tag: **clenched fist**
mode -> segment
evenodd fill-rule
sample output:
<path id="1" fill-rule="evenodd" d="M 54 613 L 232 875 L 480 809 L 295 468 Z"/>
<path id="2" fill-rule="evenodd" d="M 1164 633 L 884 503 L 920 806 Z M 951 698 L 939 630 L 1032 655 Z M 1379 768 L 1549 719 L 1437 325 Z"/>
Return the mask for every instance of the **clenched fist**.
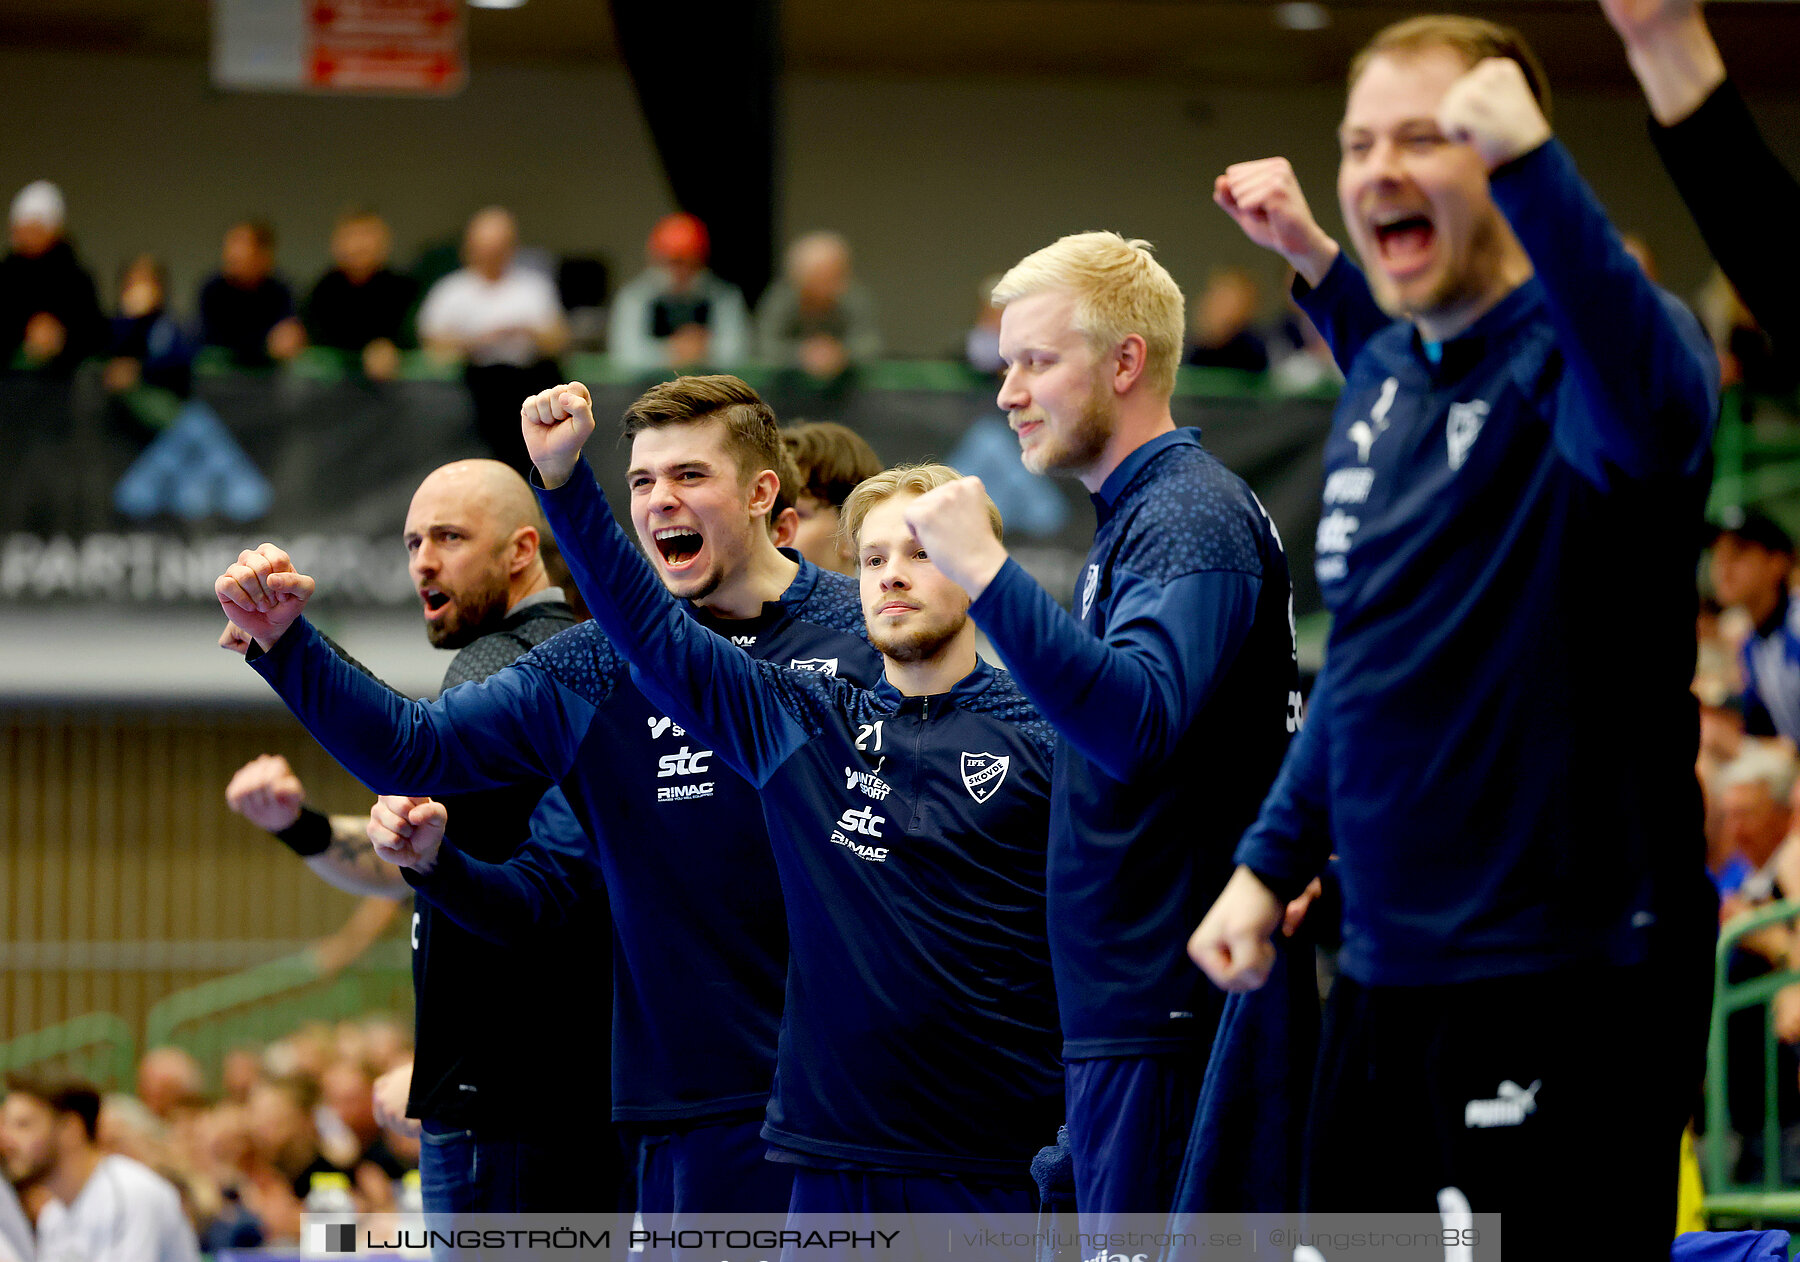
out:
<path id="1" fill-rule="evenodd" d="M 521 410 L 522 433 L 526 447 L 545 487 L 552 490 L 566 482 L 579 458 L 584 445 L 595 429 L 589 390 L 582 383 L 566 383 L 533 395 L 524 401 Z"/>
<path id="2" fill-rule="evenodd" d="M 315 588 L 315 580 L 296 571 L 287 553 L 267 542 L 254 551 L 247 551 L 215 581 L 215 592 L 226 618 L 254 638 L 267 652 L 294 621 L 300 617 Z"/>

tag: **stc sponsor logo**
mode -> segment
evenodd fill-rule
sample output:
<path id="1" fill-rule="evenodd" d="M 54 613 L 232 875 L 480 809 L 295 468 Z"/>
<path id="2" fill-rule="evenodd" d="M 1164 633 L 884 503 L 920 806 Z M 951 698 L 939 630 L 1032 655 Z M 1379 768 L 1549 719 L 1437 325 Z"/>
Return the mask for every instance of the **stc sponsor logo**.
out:
<path id="1" fill-rule="evenodd" d="M 868 844 L 857 840 L 857 837 L 882 838 L 882 826 L 887 822 L 885 817 L 874 814 L 872 807 L 845 809 L 830 837 L 831 843 L 846 848 L 863 860 L 873 862 L 886 862 L 890 851 L 887 847 Z"/>
<path id="2" fill-rule="evenodd" d="M 710 770 L 710 760 L 715 751 L 709 750 L 692 751 L 685 743 L 677 752 L 658 758 L 657 779 L 704 775 Z M 714 795 L 715 783 L 711 781 L 691 782 L 658 787 L 656 801 L 663 803 L 708 798 Z"/>

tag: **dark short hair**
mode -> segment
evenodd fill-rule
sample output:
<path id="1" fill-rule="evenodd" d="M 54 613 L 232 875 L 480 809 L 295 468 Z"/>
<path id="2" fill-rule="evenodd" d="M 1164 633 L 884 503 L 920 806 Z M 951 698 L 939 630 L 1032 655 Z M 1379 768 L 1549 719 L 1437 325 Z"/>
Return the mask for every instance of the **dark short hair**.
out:
<path id="1" fill-rule="evenodd" d="M 801 491 L 824 503 L 840 508 L 853 489 L 863 481 L 886 468 L 868 442 L 847 426 L 832 422 L 803 422 L 783 428 L 782 435 L 785 446 L 792 455 L 797 476 L 796 495 Z"/>
<path id="2" fill-rule="evenodd" d="M 726 446 L 747 481 L 766 469 L 781 473 L 782 441 L 774 413 L 751 386 L 733 375 L 682 376 L 651 387 L 627 408 L 622 419 L 623 436 L 628 440 L 646 430 L 707 421 L 720 421 L 726 432 Z"/>
<path id="3" fill-rule="evenodd" d="M 1385 54 L 1412 55 L 1443 46 L 1459 54 L 1471 68 L 1488 57 L 1511 59 L 1521 67 L 1530 91 L 1548 121 L 1553 117 L 1548 79 L 1539 59 L 1521 35 L 1510 27 L 1473 17 L 1446 14 L 1418 16 L 1389 25 L 1374 36 L 1353 58 L 1348 73 L 1349 86 L 1353 87 L 1374 57 Z"/>
<path id="4" fill-rule="evenodd" d="M 6 1094 L 22 1094 L 41 1101 L 55 1113 L 79 1117 L 89 1142 L 96 1141 L 101 1101 L 100 1092 L 92 1083 L 71 1075 L 48 1073 L 11 1072 L 4 1079 Z"/>
<path id="5" fill-rule="evenodd" d="M 782 513 L 791 508 L 797 508 L 797 498 L 803 486 L 790 446 L 784 442 L 778 452 L 778 460 L 774 468 L 778 478 L 778 489 L 770 510 L 768 522 L 772 529 Z"/>

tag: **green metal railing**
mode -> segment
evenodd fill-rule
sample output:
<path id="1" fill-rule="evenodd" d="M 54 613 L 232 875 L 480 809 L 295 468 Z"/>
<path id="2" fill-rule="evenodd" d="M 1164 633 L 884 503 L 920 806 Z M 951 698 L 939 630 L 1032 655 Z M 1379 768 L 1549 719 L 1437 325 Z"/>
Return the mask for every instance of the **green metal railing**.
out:
<path id="1" fill-rule="evenodd" d="M 105 1088 L 129 1089 L 134 1081 L 137 1045 L 125 1020 L 111 1013 L 93 1012 L 0 1043 L 0 1074 L 41 1066 L 54 1066 L 81 1076 Z"/>
<path id="2" fill-rule="evenodd" d="M 1767 927 L 1792 921 L 1800 912 L 1800 902 L 1783 902 L 1734 919 L 1720 935 L 1715 956 L 1715 985 L 1707 1059 L 1706 1098 L 1708 1129 L 1704 1165 L 1704 1212 L 1710 1224 L 1720 1219 L 1789 1222 L 1800 1222 L 1800 1189 L 1782 1186 L 1782 1126 L 1778 1108 L 1779 1044 L 1770 1007 L 1779 990 L 1800 982 L 1800 969 L 1789 968 L 1737 983 L 1726 982 L 1731 953 L 1748 936 Z M 1725 1036 L 1731 1015 L 1751 1007 L 1765 1010 L 1763 1061 L 1763 1176 L 1760 1184 L 1738 1183 L 1730 1178 L 1730 1156 L 1723 1141 L 1730 1128 L 1728 1105 L 1729 1066 Z"/>
<path id="3" fill-rule="evenodd" d="M 216 1071 L 228 1049 L 241 1044 L 266 1042 L 313 1020 L 337 1020 L 379 1010 L 402 1012 L 411 1010 L 409 949 L 404 941 L 378 941 L 353 963 L 332 974 L 322 968 L 313 949 L 287 956 L 171 994 L 151 1008 L 145 1020 L 145 1047 L 178 1046 L 194 1055 L 211 1073 Z"/>

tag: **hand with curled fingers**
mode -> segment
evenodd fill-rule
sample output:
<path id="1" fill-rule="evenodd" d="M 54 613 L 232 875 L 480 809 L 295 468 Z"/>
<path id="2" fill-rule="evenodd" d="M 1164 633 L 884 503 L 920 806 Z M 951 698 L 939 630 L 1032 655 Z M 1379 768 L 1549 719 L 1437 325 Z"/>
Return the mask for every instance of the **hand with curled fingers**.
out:
<path id="1" fill-rule="evenodd" d="M 252 640 L 248 633 L 235 623 L 228 620 L 218 642 L 218 646 L 222 649 L 233 652 L 241 656 L 246 656 Z"/>
<path id="2" fill-rule="evenodd" d="M 227 619 L 256 640 L 266 652 L 302 614 L 315 589 L 315 580 L 295 570 L 287 553 L 267 542 L 254 551 L 245 551 L 215 582 L 215 593 Z"/>
<path id="3" fill-rule="evenodd" d="M 1552 132 L 1518 62 L 1508 58 L 1492 57 L 1483 59 L 1452 84 L 1438 107 L 1438 124 L 1444 135 L 1453 141 L 1474 147 L 1490 172 L 1534 150 L 1550 139 Z"/>
<path id="4" fill-rule="evenodd" d="M 924 493 L 906 504 L 903 513 L 908 528 L 937 569 L 964 588 L 972 600 L 980 596 L 1005 564 L 1009 556 L 994 531 L 988 510 L 989 498 L 980 477 L 966 476 Z"/>
<path id="5" fill-rule="evenodd" d="M 1286 907 L 1249 868 L 1239 866 L 1187 944 L 1189 956 L 1220 989 L 1228 993 L 1256 990 L 1267 981 L 1275 960 L 1274 936 L 1283 926 Z"/>
<path id="6" fill-rule="evenodd" d="M 379 796 L 370 813 L 367 832 L 377 854 L 384 861 L 413 870 L 422 875 L 430 872 L 435 865 L 447 823 L 447 807 L 429 798 L 392 795 Z"/>
<path id="7" fill-rule="evenodd" d="M 1341 247 L 1317 224 L 1290 163 L 1285 157 L 1272 157 L 1233 164 L 1215 180 L 1213 200 L 1228 213 L 1253 243 L 1280 254 L 1310 284 L 1317 285 L 1336 258 Z"/>
<path id="8" fill-rule="evenodd" d="M 546 489 L 555 489 L 568 480 L 587 440 L 595 430 L 590 393 L 585 385 L 571 381 L 535 394 L 526 399 L 521 408 L 522 433 L 527 450 Z"/>
<path id="9" fill-rule="evenodd" d="M 303 785 L 284 757 L 265 753 L 238 769 L 228 784 L 225 793 L 228 807 L 262 829 L 277 833 L 297 823 L 305 797 Z"/>
<path id="10" fill-rule="evenodd" d="M 385 1072 L 374 1082 L 372 1097 L 374 1115 L 379 1125 L 400 1135 L 417 1138 L 421 1132 L 420 1120 L 409 1117 L 406 1112 L 413 1072 L 413 1062 L 409 1060 Z"/>

